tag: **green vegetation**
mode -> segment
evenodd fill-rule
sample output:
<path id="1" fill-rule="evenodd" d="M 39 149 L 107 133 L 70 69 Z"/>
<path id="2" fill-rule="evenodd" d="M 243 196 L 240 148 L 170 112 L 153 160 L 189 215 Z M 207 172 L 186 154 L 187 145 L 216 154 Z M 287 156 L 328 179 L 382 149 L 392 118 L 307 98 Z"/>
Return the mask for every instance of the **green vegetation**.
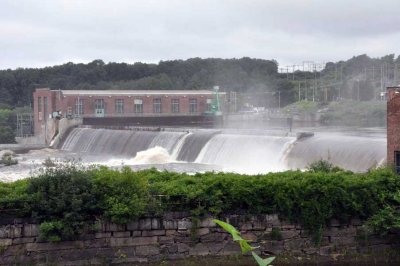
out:
<path id="1" fill-rule="evenodd" d="M 385 126 L 386 122 L 386 102 L 384 101 L 367 102 L 345 101 L 339 102 L 334 102 L 330 104 L 326 107 L 326 111 L 321 114 L 320 120 L 322 124 L 331 125 L 363 126 Z"/>
<path id="2" fill-rule="evenodd" d="M 11 183 L 0 183 L 0 207 L 2 216 L 34 217 L 40 222 L 50 223 L 45 225 L 42 232 L 45 239 L 56 240 L 55 235 L 63 239 L 73 239 L 89 228 L 99 219 L 105 219 L 118 223 L 124 223 L 144 215 L 156 215 L 168 211 L 190 211 L 195 218 L 207 214 L 221 216 L 228 213 L 269 214 L 277 213 L 282 217 L 302 225 L 316 234 L 333 218 L 346 221 L 355 216 L 365 219 L 374 217 L 371 223 L 376 229 L 390 227 L 397 228 L 399 218 L 391 219 L 386 226 L 378 217 L 391 217 L 379 212 L 390 206 L 395 211 L 400 188 L 400 178 L 389 169 L 379 169 L 360 174 L 339 170 L 332 171 L 332 166 L 316 167 L 307 172 L 291 171 L 250 176 L 231 173 L 217 173 L 211 172 L 192 175 L 158 171 L 153 169 L 134 172 L 128 168 L 114 170 L 104 167 L 89 169 L 80 169 L 73 165 L 68 165 L 63 167 L 48 168 L 36 177 Z"/>
<path id="3" fill-rule="evenodd" d="M 231 234 L 234 241 L 239 243 L 242 253 L 243 254 L 250 252 L 255 260 L 259 266 L 266 266 L 270 264 L 275 258 L 276 257 L 271 257 L 264 259 L 263 259 L 257 255 L 257 254 L 253 251 L 259 247 L 254 247 L 250 245 L 250 241 L 246 240 L 242 238 L 240 232 L 234 227 L 228 223 L 215 219 L 213 221 L 220 226 L 229 233 Z"/>
<path id="4" fill-rule="evenodd" d="M 1 109 L 0 107 L 0 144 L 7 143 L 15 143 L 15 129 L 16 123 L 14 118 L 14 114 L 13 110 L 9 109 Z"/>
<path id="5" fill-rule="evenodd" d="M 150 197 L 149 188 L 148 177 L 145 172 L 134 172 L 128 167 L 123 168 L 121 171 L 112 170 L 102 166 L 101 168 L 90 171 L 92 177 L 95 185 L 95 193 L 101 197 L 98 197 L 100 206 L 102 206 L 102 212 L 105 217 L 115 223 L 126 223 L 145 214 L 148 207 L 151 201 Z"/>
<path id="6" fill-rule="evenodd" d="M 384 208 L 380 210 L 374 215 L 369 219 L 367 225 L 375 232 L 381 235 L 385 235 L 392 231 L 400 232 L 400 191 L 396 191 L 398 192 L 393 194 L 390 202 Z"/>
<path id="7" fill-rule="evenodd" d="M 333 164 L 326 160 L 318 160 L 308 165 L 307 169 L 309 172 L 313 172 L 318 173 L 318 172 L 327 173 L 333 173 L 337 172 L 344 171 L 344 170 L 338 167 L 333 165 Z"/>
<path id="8" fill-rule="evenodd" d="M 54 234 L 58 232 L 61 239 L 73 239 L 82 234 L 84 228 L 85 222 L 93 220 L 95 216 L 101 214 L 100 197 L 97 192 L 92 175 L 87 171 L 79 170 L 74 166 L 68 165 L 63 168 L 49 168 L 42 174 L 38 177 L 29 179 L 26 190 L 27 198 L 25 205 L 32 217 L 36 218 L 40 221 L 48 223 L 43 227 L 45 231 L 41 232 L 43 238 L 49 238 L 54 241 Z"/>
<path id="9" fill-rule="evenodd" d="M 318 111 L 319 105 L 317 102 L 307 101 L 303 100 L 294 103 L 285 107 L 284 111 L 288 113 L 292 113 L 309 114 L 315 113 Z"/>
<path id="10" fill-rule="evenodd" d="M 61 241 L 61 238 L 64 234 L 63 230 L 64 226 L 63 222 L 59 221 L 56 221 L 52 222 L 42 222 L 40 225 L 40 239 L 45 241 L 52 242 L 56 242 Z"/>
<path id="11" fill-rule="evenodd" d="M 329 103 L 306 101 L 302 101 L 296 102 L 289 105 L 284 108 L 284 112 L 288 115 L 296 115 L 303 116 L 313 115 L 315 119 L 319 118 L 319 122 L 323 125 L 357 126 L 369 127 L 373 127 L 377 126 L 381 127 L 386 125 L 386 101 L 354 101 L 348 100 L 334 101 Z"/>
<path id="12" fill-rule="evenodd" d="M 31 68 L 11 70 L 0 70 L 0 104 L 7 106 L 18 106 L 29 105 L 32 100 L 32 94 L 36 87 L 48 87 L 52 89 L 117 89 L 155 89 L 159 90 L 182 89 L 198 89 L 211 88 L 214 84 L 230 90 L 245 91 L 254 89 L 262 91 L 267 90 L 276 90 L 280 79 L 277 72 L 278 66 L 276 61 L 271 60 L 253 59 L 245 57 L 240 59 L 227 59 L 211 58 L 207 59 L 195 58 L 184 60 L 161 61 L 157 64 L 136 63 L 132 64 L 110 62 L 106 64 L 101 60 L 95 60 L 87 64 L 81 64 L 68 63 L 56 66 L 43 68 Z"/>
<path id="13" fill-rule="evenodd" d="M 137 62 L 133 64 L 111 62 L 106 64 L 101 60 L 95 60 L 87 64 L 75 64 L 71 62 L 56 66 L 43 68 L 20 68 L 13 70 L 0 70 L 0 109 L 12 108 L 20 106 L 28 106 L 32 104 L 32 94 L 36 87 L 48 87 L 52 89 L 76 89 L 80 90 L 105 89 L 159 89 L 163 90 L 180 89 L 201 89 L 210 88 L 215 85 L 219 85 L 223 91 L 233 91 L 246 94 L 238 94 L 239 108 L 246 103 L 257 105 L 267 102 L 266 108 L 277 108 L 279 99 L 282 107 L 294 102 L 299 99 L 320 102 L 330 102 L 344 99 L 366 101 L 377 100 L 384 84 L 394 84 L 398 76 L 391 70 L 396 68 L 395 64 L 400 64 L 400 55 L 396 59 L 393 53 L 379 58 L 371 58 L 364 54 L 352 58 L 346 61 L 334 62 L 328 62 L 322 70 L 303 66 L 302 70 L 298 69 L 293 73 L 278 73 L 278 63 L 274 60 L 264 60 L 245 57 L 240 59 L 200 58 L 193 58 L 185 60 L 179 60 L 161 61 L 157 64 L 149 64 Z M 381 67 L 385 67 L 384 76 L 381 77 Z M 251 100 L 253 93 L 259 93 Z"/>

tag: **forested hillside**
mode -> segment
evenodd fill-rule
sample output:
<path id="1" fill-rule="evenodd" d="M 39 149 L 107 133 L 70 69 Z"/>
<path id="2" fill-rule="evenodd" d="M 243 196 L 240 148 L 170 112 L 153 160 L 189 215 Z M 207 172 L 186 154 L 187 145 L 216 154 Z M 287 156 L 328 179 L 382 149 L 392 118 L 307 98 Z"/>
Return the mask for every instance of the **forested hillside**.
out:
<path id="1" fill-rule="evenodd" d="M 0 70 L 0 107 L 13 107 L 30 105 L 32 100 L 32 93 L 36 87 L 49 87 L 53 89 L 198 89 L 209 89 L 216 84 L 224 91 L 268 93 L 275 98 L 279 91 L 281 107 L 298 100 L 308 100 L 320 102 L 338 101 L 342 99 L 368 101 L 378 99 L 379 93 L 385 90 L 386 86 L 400 83 L 400 55 L 395 60 L 395 55 L 391 54 L 380 58 L 371 58 L 366 55 L 357 56 L 345 61 L 325 63 L 323 69 L 305 70 L 300 70 L 284 73 L 278 73 L 278 63 L 273 60 L 254 59 L 245 57 L 240 59 L 196 58 L 185 60 L 161 61 L 157 64 L 137 63 L 132 64 L 111 62 L 106 64 L 101 60 L 96 60 L 87 64 L 68 63 L 61 65 L 36 69 L 32 68 L 9 70 Z"/>
<path id="2" fill-rule="evenodd" d="M 5 70 L 0 71 L 0 103 L 12 106 L 30 105 L 32 93 L 36 87 L 49 87 L 53 89 L 171 89 L 199 89 L 210 88 L 215 85 L 227 90 L 241 91 L 254 90 L 274 90 L 278 88 L 277 62 L 266 60 L 245 58 L 239 59 L 206 59 L 195 58 L 186 60 L 162 61 L 157 64 L 136 63 L 132 64 L 120 63 L 110 63 L 106 64 L 100 59 L 87 64 L 81 64 L 67 63 L 62 65 L 37 69 L 27 69 Z"/>

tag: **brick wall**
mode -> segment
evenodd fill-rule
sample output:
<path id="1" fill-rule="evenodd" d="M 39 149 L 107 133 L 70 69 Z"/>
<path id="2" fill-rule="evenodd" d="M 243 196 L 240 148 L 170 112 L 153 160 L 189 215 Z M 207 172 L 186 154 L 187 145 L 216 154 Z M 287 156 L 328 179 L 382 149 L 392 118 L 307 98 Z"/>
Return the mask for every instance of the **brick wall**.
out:
<path id="1" fill-rule="evenodd" d="M 95 117 L 95 103 L 98 98 L 104 100 L 104 113 L 105 117 L 124 117 L 157 116 L 162 117 L 167 116 L 198 115 L 202 115 L 208 108 L 207 100 L 215 97 L 211 92 L 206 93 L 202 92 L 196 93 L 191 92 L 187 94 L 176 94 L 165 92 L 160 92 L 160 94 L 130 94 L 125 94 L 121 95 L 115 94 L 111 91 L 105 95 L 67 94 L 60 90 L 38 89 L 34 92 L 34 130 L 36 137 L 47 130 L 45 121 L 50 120 L 49 115 L 57 111 L 61 111 L 63 117 L 70 113 L 73 116 L 79 115 L 76 111 L 76 104 L 77 100 L 83 100 L 83 117 Z M 143 113 L 135 113 L 134 104 L 134 99 L 140 99 L 143 103 Z M 153 103 L 154 99 L 161 99 L 161 113 L 154 114 Z M 179 113 L 172 113 L 171 99 L 179 99 Z M 190 99 L 197 99 L 197 112 L 190 112 L 189 103 Z M 117 113 L 115 107 L 117 99 L 123 101 L 123 113 Z M 47 98 L 47 113 L 44 112 L 44 99 Z M 225 94 L 222 93 L 220 96 L 222 104 L 225 99 Z M 38 102 L 41 101 L 41 106 L 39 111 Z"/>
<path id="2" fill-rule="evenodd" d="M 186 213 L 167 213 L 163 217 L 143 218 L 125 225 L 119 225 L 111 223 L 100 223 L 96 231 L 88 234 L 80 240 L 55 243 L 40 242 L 38 235 L 38 224 L 15 222 L 11 224 L 0 226 L 0 264 L 68 264 L 72 265 L 81 264 L 101 264 L 147 262 L 165 260 L 182 259 L 194 256 L 226 256 L 240 254 L 240 248 L 224 230 L 214 224 L 211 217 L 203 219 L 195 223 Z M 278 219 L 277 215 L 242 216 L 231 215 L 224 218 L 240 230 L 243 238 L 254 241 L 253 245 L 260 246 L 261 252 L 273 254 L 306 258 L 312 256 L 338 256 L 346 254 L 356 254 L 377 251 L 384 256 L 386 251 L 390 251 L 394 240 L 399 235 L 390 235 L 383 238 L 360 235 L 361 221 L 354 218 L 349 224 L 341 224 L 336 221 L 332 221 L 330 226 L 323 231 L 320 245 L 316 246 L 312 236 L 300 226 Z M 275 237 L 270 233 L 275 230 Z"/>
<path id="3" fill-rule="evenodd" d="M 387 99 L 387 161 L 388 165 L 394 165 L 395 163 L 394 155 L 395 151 L 400 151 L 400 92 L 400 87 L 389 87 L 387 91 L 388 92 Z"/>

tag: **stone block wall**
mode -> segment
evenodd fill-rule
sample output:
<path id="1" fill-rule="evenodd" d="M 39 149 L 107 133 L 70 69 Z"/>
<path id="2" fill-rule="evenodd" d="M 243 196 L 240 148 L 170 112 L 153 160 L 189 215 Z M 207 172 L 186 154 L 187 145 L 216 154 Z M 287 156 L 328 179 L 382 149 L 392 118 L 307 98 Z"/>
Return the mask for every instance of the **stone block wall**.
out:
<path id="1" fill-rule="evenodd" d="M 38 264 L 81 265 L 94 264 L 107 265 L 113 263 L 135 263 L 188 258 L 192 256 L 224 256 L 240 254 L 240 249 L 237 243 L 233 242 L 231 236 L 213 222 L 211 217 L 200 219 L 193 219 L 185 213 L 169 213 L 161 217 L 148 217 L 123 225 L 104 222 L 99 223 L 97 231 L 84 235 L 79 240 L 54 243 L 44 242 L 39 239 L 39 225 L 31 223 L 24 223 L 16 221 L 12 224 L 0 225 L 0 265 L 21 264 Z M 355 218 L 348 224 L 341 224 L 334 220 L 320 235 L 320 245 L 316 246 L 312 235 L 298 225 L 280 220 L 277 215 L 242 216 L 236 215 L 230 215 L 223 219 L 230 223 L 240 230 L 243 238 L 254 241 L 254 245 L 260 246 L 260 251 L 264 254 L 285 254 L 285 256 L 328 256 L 333 254 L 356 253 L 375 251 L 390 250 L 393 246 L 393 236 L 382 238 L 375 236 L 366 237 L 359 232 L 363 222 Z"/>

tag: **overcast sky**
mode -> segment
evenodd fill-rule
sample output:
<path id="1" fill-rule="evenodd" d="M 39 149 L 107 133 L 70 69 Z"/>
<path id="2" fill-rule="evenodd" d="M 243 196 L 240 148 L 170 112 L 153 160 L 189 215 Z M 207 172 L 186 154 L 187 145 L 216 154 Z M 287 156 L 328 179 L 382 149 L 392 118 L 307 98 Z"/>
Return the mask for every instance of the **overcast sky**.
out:
<path id="1" fill-rule="evenodd" d="M 391 53 L 400 54 L 400 0 L 209 0 L 70 0 L 0 0 L 0 69 L 23 67 L 40 67 L 71 62 L 89 62 L 95 59 L 101 59 L 107 62 L 151 62 L 156 63 L 161 60 L 180 59 L 199 57 L 239 58 L 244 56 L 277 60 L 281 66 L 309 61 L 319 62 L 344 60 L 356 55 L 365 53 L 373 57 L 379 57 Z"/>

